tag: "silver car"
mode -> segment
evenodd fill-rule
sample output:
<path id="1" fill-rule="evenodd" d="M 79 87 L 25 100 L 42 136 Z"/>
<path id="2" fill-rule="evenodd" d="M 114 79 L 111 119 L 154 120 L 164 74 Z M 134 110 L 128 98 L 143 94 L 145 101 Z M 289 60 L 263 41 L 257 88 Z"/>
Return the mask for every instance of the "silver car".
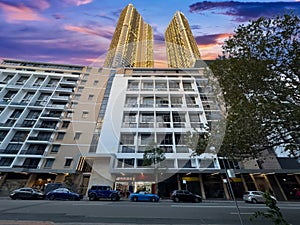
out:
<path id="1" fill-rule="evenodd" d="M 258 203 L 265 203 L 266 201 L 265 197 L 264 196 L 264 192 L 260 191 L 247 191 L 243 196 L 243 200 L 246 202 L 250 202 L 255 204 Z M 276 203 L 277 201 L 275 197 L 271 195 L 271 197 Z"/>

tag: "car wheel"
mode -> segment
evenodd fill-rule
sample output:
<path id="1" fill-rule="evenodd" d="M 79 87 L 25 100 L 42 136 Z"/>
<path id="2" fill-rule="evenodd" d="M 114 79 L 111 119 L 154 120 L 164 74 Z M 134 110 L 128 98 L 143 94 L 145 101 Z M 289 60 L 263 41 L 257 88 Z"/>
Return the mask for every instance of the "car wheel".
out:
<path id="1" fill-rule="evenodd" d="M 201 202 L 202 201 L 198 198 L 195 198 L 194 202 L 197 203 Z"/>
<path id="2" fill-rule="evenodd" d="M 76 201 L 77 200 L 76 196 L 72 196 L 71 199 L 72 201 Z"/>
<path id="3" fill-rule="evenodd" d="M 111 198 L 112 201 L 115 201 L 119 200 L 118 196 L 115 194 L 113 194 Z"/>
<path id="4" fill-rule="evenodd" d="M 254 204 L 257 204 L 257 200 L 254 198 L 250 201 Z"/>
<path id="5" fill-rule="evenodd" d="M 174 202 L 179 202 L 179 198 L 177 197 L 175 197 L 174 200 Z"/>
<path id="6" fill-rule="evenodd" d="M 156 200 L 153 196 L 150 200 L 152 202 L 156 202 Z"/>
<path id="7" fill-rule="evenodd" d="M 97 198 L 95 194 L 91 194 L 89 197 L 90 202 L 91 201 L 93 201 L 97 200 Z"/>
<path id="8" fill-rule="evenodd" d="M 15 196 L 11 196 L 11 199 L 16 200 L 18 198 Z"/>
<path id="9" fill-rule="evenodd" d="M 136 197 L 133 197 L 133 201 L 137 202 L 138 201 L 138 197 L 134 196 Z"/>
<path id="10" fill-rule="evenodd" d="M 51 200 L 55 200 L 55 196 L 53 195 L 52 195 L 48 198 Z"/>

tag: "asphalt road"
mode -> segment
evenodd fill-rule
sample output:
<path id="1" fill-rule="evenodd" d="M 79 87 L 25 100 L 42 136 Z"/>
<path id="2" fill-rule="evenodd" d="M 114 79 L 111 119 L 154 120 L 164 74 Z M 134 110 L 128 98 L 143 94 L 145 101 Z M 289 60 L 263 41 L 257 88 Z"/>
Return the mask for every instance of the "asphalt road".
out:
<path id="1" fill-rule="evenodd" d="M 242 222 L 240 221 L 237 208 L 234 202 L 230 201 L 204 201 L 201 203 L 174 203 L 169 200 L 164 200 L 157 203 L 143 202 L 131 202 L 124 200 L 118 202 L 104 201 L 90 201 L 86 200 L 76 201 L 60 201 L 38 200 L 11 200 L 7 198 L 0 198 L 0 225 L 67 225 L 90 224 L 108 225 L 143 224 L 155 224 L 160 225 L 171 224 L 182 225 L 186 224 L 193 225 L 200 225 L 204 224 L 209 225 L 237 225 L 241 224 L 246 225 L 274 225 L 271 221 L 264 219 L 257 219 L 250 222 L 250 216 L 256 211 L 267 211 L 265 204 L 248 204 L 241 201 L 238 204 Z M 278 205 L 286 220 L 293 225 L 300 225 L 300 202 L 280 202 Z"/>

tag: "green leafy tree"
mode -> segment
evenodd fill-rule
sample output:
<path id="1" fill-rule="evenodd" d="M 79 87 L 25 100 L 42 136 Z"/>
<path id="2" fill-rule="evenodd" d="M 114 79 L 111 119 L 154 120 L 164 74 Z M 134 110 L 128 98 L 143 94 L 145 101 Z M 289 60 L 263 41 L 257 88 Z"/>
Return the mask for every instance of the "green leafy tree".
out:
<path id="1" fill-rule="evenodd" d="M 265 191 L 264 196 L 266 200 L 266 203 L 265 203 L 268 208 L 267 212 L 263 212 L 259 211 L 255 212 L 250 218 L 251 221 L 253 221 L 257 218 L 261 217 L 269 219 L 271 219 L 274 224 L 275 225 L 292 225 L 286 221 L 283 217 L 282 213 L 281 213 L 279 208 L 275 200 L 271 198 L 270 194 L 267 191 L 266 193 Z"/>
<path id="2" fill-rule="evenodd" d="M 155 191 L 157 195 L 158 193 L 158 175 L 160 167 L 160 162 L 164 161 L 166 157 L 165 156 L 165 152 L 163 148 L 158 147 L 156 143 L 154 143 L 147 146 L 144 152 L 143 159 L 143 166 L 153 166 L 154 170 L 155 180 L 156 187 Z"/>
<path id="3" fill-rule="evenodd" d="M 223 49 L 223 55 L 218 58 L 210 67 L 217 78 L 222 89 L 225 98 L 227 115 L 226 126 L 226 132 L 220 153 L 235 159 L 249 157 L 256 158 L 262 151 L 273 149 L 277 146 L 281 146 L 293 156 L 299 156 L 300 122 L 300 90 L 299 86 L 300 80 L 300 18 L 291 12 L 283 15 L 279 15 L 272 18 L 266 18 L 262 17 L 254 21 L 250 21 L 247 25 L 242 25 L 237 28 L 234 35 L 224 42 Z"/>

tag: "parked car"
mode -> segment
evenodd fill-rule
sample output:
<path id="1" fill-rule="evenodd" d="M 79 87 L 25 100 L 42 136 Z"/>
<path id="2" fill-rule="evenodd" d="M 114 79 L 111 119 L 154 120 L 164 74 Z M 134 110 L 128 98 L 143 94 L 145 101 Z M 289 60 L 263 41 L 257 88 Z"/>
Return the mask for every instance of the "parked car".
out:
<path id="1" fill-rule="evenodd" d="M 10 198 L 15 200 L 16 199 L 45 199 L 45 195 L 40 191 L 39 190 L 27 187 L 22 188 L 18 189 L 17 189 L 11 192 L 10 194 Z"/>
<path id="2" fill-rule="evenodd" d="M 202 202 L 202 197 L 200 195 L 194 194 L 186 190 L 174 190 L 172 194 L 171 195 L 171 200 L 173 200 L 175 202 L 194 202 L 199 203 L 197 202 Z"/>
<path id="3" fill-rule="evenodd" d="M 260 191 L 248 191 L 243 195 L 243 199 L 245 202 L 257 204 L 255 203 L 265 203 L 266 201 L 265 197 L 264 196 L 264 192 Z M 276 198 L 274 196 L 270 195 L 271 198 L 276 202 L 277 202 Z"/>
<path id="4" fill-rule="evenodd" d="M 119 191 L 113 190 L 112 189 L 110 186 L 102 185 L 93 185 L 88 191 L 88 196 L 90 201 L 93 201 L 101 199 L 109 199 L 113 201 L 117 201 L 120 200 L 121 196 L 121 194 Z"/>
<path id="5" fill-rule="evenodd" d="M 134 202 L 140 201 L 144 201 L 157 202 L 161 199 L 160 198 L 158 195 L 145 192 L 137 192 L 139 193 L 134 193 L 130 194 L 129 199 L 132 201 L 136 201 Z"/>
<path id="6" fill-rule="evenodd" d="M 63 200 L 81 200 L 83 197 L 83 195 L 73 192 L 66 188 L 59 188 L 57 189 L 56 189 L 47 193 L 46 196 L 47 199 L 52 200 L 58 199 Z"/>

